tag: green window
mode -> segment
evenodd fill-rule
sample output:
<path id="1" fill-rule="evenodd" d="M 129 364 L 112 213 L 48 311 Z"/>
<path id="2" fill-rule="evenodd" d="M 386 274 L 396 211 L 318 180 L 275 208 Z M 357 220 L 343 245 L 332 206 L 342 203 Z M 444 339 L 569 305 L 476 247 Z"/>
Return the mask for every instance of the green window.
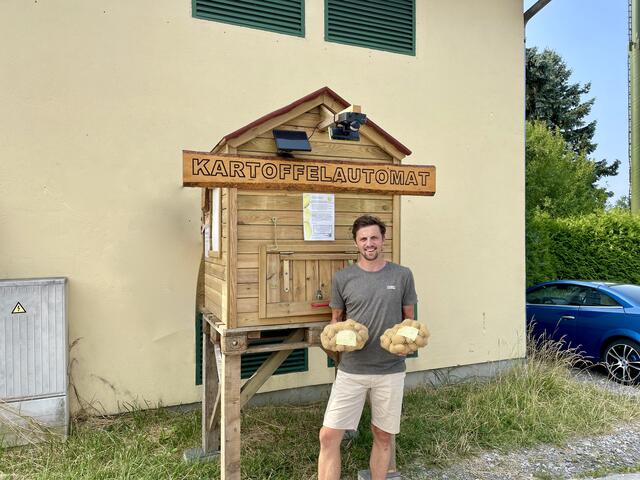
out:
<path id="1" fill-rule="evenodd" d="M 327 41 L 364 47 L 411 55 L 415 55 L 415 0 L 325 0 L 325 37 Z"/>
<path id="2" fill-rule="evenodd" d="M 196 18 L 243 26 L 303 37 L 305 33 L 304 22 L 304 0 L 192 0 L 192 15 Z"/>

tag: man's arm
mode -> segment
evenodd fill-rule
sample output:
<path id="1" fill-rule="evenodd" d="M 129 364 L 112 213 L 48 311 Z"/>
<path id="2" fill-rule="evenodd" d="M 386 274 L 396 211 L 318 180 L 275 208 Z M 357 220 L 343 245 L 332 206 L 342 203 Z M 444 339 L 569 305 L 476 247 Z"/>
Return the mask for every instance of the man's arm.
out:
<path id="1" fill-rule="evenodd" d="M 337 309 L 333 308 L 331 309 L 332 313 L 332 317 L 330 323 L 336 323 L 340 321 L 344 320 L 344 310 L 342 309 Z"/>
<path id="2" fill-rule="evenodd" d="M 402 308 L 403 319 L 414 319 L 414 306 L 413 304 L 411 305 L 403 305 Z"/>

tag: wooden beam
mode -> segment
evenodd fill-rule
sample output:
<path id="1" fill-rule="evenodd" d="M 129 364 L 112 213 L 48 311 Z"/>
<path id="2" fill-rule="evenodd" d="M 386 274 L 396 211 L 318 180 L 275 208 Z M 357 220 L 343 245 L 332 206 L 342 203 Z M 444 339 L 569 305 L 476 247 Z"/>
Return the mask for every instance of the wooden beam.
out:
<path id="1" fill-rule="evenodd" d="M 240 377 L 241 355 L 222 355 L 222 367 L 223 373 L 221 390 L 221 480 L 240 480 L 241 429 Z"/>
<path id="2" fill-rule="evenodd" d="M 310 347 L 311 345 L 305 341 L 299 341 L 299 342 L 287 344 L 283 343 L 276 344 L 260 345 L 255 345 L 247 347 L 246 353 L 258 353 L 273 352 L 289 350 L 290 351 L 297 349 Z"/>
<path id="3" fill-rule="evenodd" d="M 362 109 L 360 105 L 351 105 L 335 114 L 325 106 L 320 105 L 322 121 L 317 126 L 318 131 L 326 131 L 328 127 L 335 123 L 336 118 L 339 114 L 349 112 L 362 113 Z"/>
<path id="4" fill-rule="evenodd" d="M 242 388 L 240 398 L 242 407 L 246 404 L 266 381 L 271 377 L 276 370 L 282 363 L 293 351 L 304 337 L 304 330 L 300 329 L 292 332 L 281 344 L 285 349 L 280 351 L 274 352 L 259 368 L 245 384 Z"/>
<path id="5" fill-rule="evenodd" d="M 238 240 L 237 229 L 237 189 L 231 187 L 228 191 L 228 205 L 227 210 L 228 214 L 227 229 L 228 240 L 227 249 L 228 266 L 227 279 L 227 325 L 232 328 L 237 326 L 237 285 L 238 281 L 237 260 L 237 244 Z"/>
<path id="6" fill-rule="evenodd" d="M 204 322 L 203 324 L 202 347 L 203 384 L 202 391 L 203 395 L 202 404 L 202 450 L 205 455 L 219 451 L 220 447 L 219 408 L 218 409 L 220 396 L 218 370 L 214 344 L 217 333 L 208 323 Z"/>
<path id="7" fill-rule="evenodd" d="M 286 159 L 279 157 L 265 157 L 243 156 L 231 154 L 212 154 L 204 152 L 183 151 L 183 185 L 194 187 L 233 187 L 229 192 L 229 225 L 237 219 L 236 204 L 231 205 L 233 189 L 238 188 L 252 190 L 290 190 L 312 192 L 361 192 L 380 193 L 392 195 L 409 195 L 432 196 L 436 193 L 436 170 L 434 166 L 426 165 L 402 165 L 341 161 Z"/>
<path id="8" fill-rule="evenodd" d="M 335 120 L 335 114 L 325 106 L 321 104 L 320 109 L 321 121 L 316 127 L 318 131 L 322 132 L 327 130 L 329 126 L 333 124 Z"/>

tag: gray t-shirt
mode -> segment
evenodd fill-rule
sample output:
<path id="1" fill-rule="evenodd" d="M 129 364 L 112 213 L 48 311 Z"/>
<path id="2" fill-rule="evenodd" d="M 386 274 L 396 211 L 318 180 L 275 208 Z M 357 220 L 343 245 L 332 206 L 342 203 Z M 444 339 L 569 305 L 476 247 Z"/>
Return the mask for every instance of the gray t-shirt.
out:
<path id="1" fill-rule="evenodd" d="M 330 308 L 345 310 L 347 319 L 353 319 L 367 327 L 369 331 L 369 339 L 362 350 L 342 353 L 339 369 L 351 374 L 387 374 L 405 371 L 405 358 L 389 353 L 380 346 L 379 338 L 385 330 L 402 321 L 402 305 L 414 305 L 417 301 L 413 276 L 409 269 L 388 261 L 383 268 L 376 272 L 365 271 L 355 264 L 337 272 L 333 278 Z"/>

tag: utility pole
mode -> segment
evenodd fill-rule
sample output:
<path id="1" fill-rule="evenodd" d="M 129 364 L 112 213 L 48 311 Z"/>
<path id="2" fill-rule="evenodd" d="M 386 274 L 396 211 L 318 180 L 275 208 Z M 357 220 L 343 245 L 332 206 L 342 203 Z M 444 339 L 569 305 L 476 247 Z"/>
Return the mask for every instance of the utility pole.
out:
<path id="1" fill-rule="evenodd" d="M 640 18 L 640 8 L 638 0 L 629 0 L 629 114 L 629 127 L 630 197 L 631 212 L 636 215 L 640 214 L 640 40 L 639 36 Z"/>

